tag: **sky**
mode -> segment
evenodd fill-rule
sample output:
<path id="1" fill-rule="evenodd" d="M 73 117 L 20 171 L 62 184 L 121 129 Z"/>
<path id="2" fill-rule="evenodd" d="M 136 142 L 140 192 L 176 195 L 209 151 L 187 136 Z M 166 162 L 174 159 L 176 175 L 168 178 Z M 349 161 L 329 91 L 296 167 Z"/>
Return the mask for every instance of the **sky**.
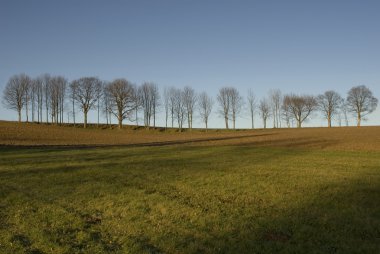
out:
<path id="1" fill-rule="evenodd" d="M 380 98 L 380 1 L 335 0 L 319 1 L 304 0 L 300 1 L 238 1 L 206 0 L 114 1 L 82 0 L 48 1 L 36 0 L 32 1 L 2 0 L 0 4 L 0 92 L 13 74 L 25 73 L 33 77 L 46 73 L 65 76 L 69 81 L 85 76 L 96 76 L 103 80 L 125 78 L 137 84 L 147 81 L 155 82 L 162 88 L 191 86 L 198 92 L 206 91 L 215 98 L 219 88 L 226 86 L 236 87 L 244 97 L 251 88 L 259 99 L 265 97 L 271 89 L 280 89 L 283 94 L 291 93 L 317 95 L 331 89 L 335 90 L 345 97 L 351 86 L 364 85 L 370 88 L 376 97 Z M 0 120 L 17 120 L 17 114 L 6 109 L 0 103 Z M 217 105 L 215 103 L 210 127 L 223 127 L 223 119 L 217 115 Z M 380 125 L 380 108 L 369 116 L 365 125 Z M 244 112 L 237 122 L 237 128 L 250 128 L 249 114 Z M 326 122 L 318 113 L 304 126 L 326 126 Z M 256 127 L 262 127 L 262 122 L 256 113 Z M 97 121 L 93 111 L 90 115 L 90 121 Z M 198 118 L 194 126 L 202 126 Z M 164 124 L 162 116 L 158 124 Z M 356 123 L 352 117 L 350 124 Z"/>

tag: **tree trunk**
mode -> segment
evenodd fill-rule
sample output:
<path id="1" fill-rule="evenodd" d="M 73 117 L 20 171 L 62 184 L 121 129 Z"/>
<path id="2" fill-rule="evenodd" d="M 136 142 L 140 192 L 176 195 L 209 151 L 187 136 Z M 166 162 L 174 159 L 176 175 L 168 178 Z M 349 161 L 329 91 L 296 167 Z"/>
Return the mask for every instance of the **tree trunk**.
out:
<path id="1" fill-rule="evenodd" d="M 233 113 L 233 129 L 235 129 L 236 119 L 236 115 L 237 114 Z"/>
<path id="2" fill-rule="evenodd" d="M 21 110 L 22 109 L 18 110 L 18 121 L 20 124 L 21 120 Z"/>
<path id="3" fill-rule="evenodd" d="M 48 103 L 46 100 L 45 102 L 47 105 L 46 106 L 46 123 L 49 123 L 49 119 L 48 108 L 48 104 L 46 103 Z"/>
<path id="4" fill-rule="evenodd" d="M 254 128 L 254 121 L 253 114 L 251 111 L 251 124 L 253 130 Z"/>
<path id="5" fill-rule="evenodd" d="M 118 128 L 121 129 L 122 129 L 122 120 L 119 116 L 118 121 Z"/>
<path id="6" fill-rule="evenodd" d="M 136 127 L 138 127 L 138 111 L 136 107 L 135 114 Z"/>
<path id="7" fill-rule="evenodd" d="M 84 112 L 84 128 L 87 128 L 87 112 Z"/>
<path id="8" fill-rule="evenodd" d="M 174 125 L 174 114 L 172 109 L 171 111 L 171 126 L 173 129 Z"/>
<path id="9" fill-rule="evenodd" d="M 26 100 L 26 122 L 29 122 L 28 117 L 28 103 Z"/>
<path id="10" fill-rule="evenodd" d="M 76 123 L 75 120 L 75 111 L 74 100 L 73 102 L 73 118 L 74 128 Z"/>
<path id="11" fill-rule="evenodd" d="M 327 116 L 328 118 L 328 127 L 331 128 L 331 114 L 329 111 Z"/>
<path id="12" fill-rule="evenodd" d="M 34 117 L 35 119 L 34 115 L 35 111 L 34 113 L 35 109 L 35 105 L 34 98 L 32 100 L 32 122 L 36 121 L 35 120 Z"/>
<path id="13" fill-rule="evenodd" d="M 153 115 L 153 126 L 155 129 L 156 125 L 156 110 L 154 106 Z"/>
<path id="14" fill-rule="evenodd" d="M 98 99 L 97 110 L 97 127 L 99 127 L 100 115 L 100 104 Z"/>
<path id="15" fill-rule="evenodd" d="M 166 121 L 165 125 L 165 129 L 169 128 L 168 127 L 168 112 L 166 112 L 166 114 L 165 118 L 166 116 L 165 121 Z"/>
<path id="16" fill-rule="evenodd" d="M 226 129 L 228 129 L 229 128 L 228 123 L 228 117 L 225 117 L 225 121 Z"/>
<path id="17" fill-rule="evenodd" d="M 361 125 L 361 115 L 359 111 L 358 113 L 358 118 L 357 123 L 357 127 L 360 127 Z"/>

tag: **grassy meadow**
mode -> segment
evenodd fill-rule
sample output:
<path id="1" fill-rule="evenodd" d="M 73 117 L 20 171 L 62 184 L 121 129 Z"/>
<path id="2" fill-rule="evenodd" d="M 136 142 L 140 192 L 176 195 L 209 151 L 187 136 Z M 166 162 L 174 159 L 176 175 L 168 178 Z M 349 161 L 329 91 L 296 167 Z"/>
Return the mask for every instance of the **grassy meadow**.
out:
<path id="1" fill-rule="evenodd" d="M 80 128 L 1 122 L 0 128 L 0 253 L 232 253 L 380 253 L 380 127 L 344 128 L 318 128 L 239 131 L 212 130 L 207 133 L 199 130 L 181 133 L 174 131 L 132 129 L 116 130 L 92 128 L 85 130 Z"/>

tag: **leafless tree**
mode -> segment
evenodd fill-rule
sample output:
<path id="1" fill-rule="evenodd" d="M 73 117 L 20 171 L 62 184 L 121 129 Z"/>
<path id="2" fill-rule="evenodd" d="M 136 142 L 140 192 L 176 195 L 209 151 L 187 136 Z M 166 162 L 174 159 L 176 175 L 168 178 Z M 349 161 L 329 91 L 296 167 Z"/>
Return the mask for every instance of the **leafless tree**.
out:
<path id="1" fill-rule="evenodd" d="M 179 129 L 182 130 L 184 121 L 186 120 L 186 111 L 185 104 L 183 100 L 184 96 L 183 95 L 183 91 L 180 89 L 174 89 L 173 92 L 174 103 L 173 105 L 174 115 L 177 120 L 178 126 Z"/>
<path id="2" fill-rule="evenodd" d="M 138 127 L 139 123 L 138 124 L 139 120 L 138 113 L 140 109 L 142 104 L 141 101 L 139 94 L 139 87 L 138 89 L 137 85 L 133 85 L 133 91 L 134 107 L 135 108 L 134 111 L 135 115 L 134 119 L 136 127 Z"/>
<path id="3" fill-rule="evenodd" d="M 51 88 L 50 90 L 51 84 L 50 82 L 51 78 L 49 74 L 45 74 L 43 75 L 42 76 L 43 86 L 44 94 L 45 102 L 44 100 L 45 107 L 46 119 L 46 123 L 49 123 L 49 114 L 50 104 L 49 100 L 50 98 L 50 94 Z"/>
<path id="4" fill-rule="evenodd" d="M 153 114 L 153 110 L 154 106 L 153 107 L 154 99 L 153 92 L 155 84 L 148 82 L 144 82 L 139 88 L 139 96 L 141 104 L 142 109 L 144 112 L 144 123 L 145 127 L 149 128 L 151 119 Z"/>
<path id="5" fill-rule="evenodd" d="M 75 114 L 75 97 L 77 88 L 77 84 L 79 83 L 75 82 L 71 82 L 69 86 L 70 96 L 72 106 L 72 110 L 73 122 L 74 126 L 76 125 Z"/>
<path id="6" fill-rule="evenodd" d="M 252 89 L 249 89 L 247 95 L 248 109 L 250 113 L 251 119 L 251 128 L 254 129 L 254 117 L 256 106 L 256 97 Z"/>
<path id="7" fill-rule="evenodd" d="M 74 84 L 75 82 L 76 89 L 75 100 L 80 107 L 84 114 L 84 128 L 88 127 L 87 126 L 87 116 L 88 112 L 92 109 L 94 105 L 97 101 L 98 90 L 101 89 L 101 85 L 102 83 L 98 78 L 94 77 L 84 77 L 73 81 Z"/>
<path id="8" fill-rule="evenodd" d="M 374 97 L 371 90 L 362 84 L 361 86 L 357 86 L 350 89 L 348 93 L 347 100 L 347 104 L 348 110 L 354 114 L 356 116 L 357 120 L 357 126 L 360 127 L 361 125 L 361 121 L 366 119 L 362 118 L 376 110 L 378 102 L 378 99 Z"/>
<path id="9" fill-rule="evenodd" d="M 183 90 L 182 94 L 183 96 L 183 101 L 186 111 L 187 117 L 188 127 L 191 131 L 192 127 L 194 111 L 196 104 L 197 99 L 196 94 L 193 88 L 186 86 Z"/>
<path id="10" fill-rule="evenodd" d="M 64 77 L 60 76 L 55 76 L 50 78 L 49 82 L 50 87 L 50 91 L 49 96 L 50 94 L 49 102 L 50 100 L 50 105 L 52 121 L 53 122 L 57 124 L 63 122 L 64 116 L 63 111 L 64 113 L 64 104 L 66 92 L 67 81 Z"/>
<path id="11" fill-rule="evenodd" d="M 3 104 L 9 109 L 16 110 L 18 114 L 18 121 L 21 122 L 21 112 L 25 104 L 25 94 L 27 91 L 27 86 L 29 86 L 30 78 L 25 74 L 21 74 L 19 75 L 15 75 L 10 78 L 3 92 Z"/>
<path id="12" fill-rule="evenodd" d="M 31 100 L 30 99 L 30 95 L 32 87 L 32 79 L 28 76 L 26 75 L 22 77 L 22 80 L 24 84 L 25 89 L 24 98 L 25 110 L 26 118 L 26 122 L 29 122 L 29 104 Z"/>
<path id="13" fill-rule="evenodd" d="M 120 130 L 122 127 L 122 121 L 125 119 L 130 118 L 135 109 L 134 92 L 134 88 L 132 84 L 128 81 L 124 79 L 117 79 L 112 82 L 106 87 L 107 92 L 110 96 L 110 108 L 112 113 L 118 120 L 118 126 Z"/>
<path id="14" fill-rule="evenodd" d="M 110 123 L 111 124 L 111 103 L 111 96 L 108 91 L 106 87 L 110 84 L 107 82 L 103 82 L 101 90 L 102 90 L 102 104 L 101 102 L 102 108 L 102 112 L 105 116 L 106 117 L 106 121 L 107 127 Z"/>
<path id="15" fill-rule="evenodd" d="M 343 114 L 345 122 L 345 126 L 347 127 L 349 126 L 348 113 L 348 109 L 347 102 L 344 98 L 342 104 L 340 108 L 341 114 Z"/>
<path id="16" fill-rule="evenodd" d="M 208 125 L 209 117 L 212 111 L 213 104 L 214 104 L 213 100 L 206 92 L 202 92 L 199 96 L 198 102 L 199 106 L 198 105 L 200 117 L 205 124 L 206 131 L 208 129 Z"/>
<path id="17" fill-rule="evenodd" d="M 109 84 L 105 81 L 103 81 L 102 80 L 100 89 L 97 90 L 97 96 L 96 94 L 97 98 L 97 127 L 99 127 L 100 121 L 100 117 L 101 105 L 103 93 L 103 87 L 105 87 L 107 83 L 107 85 Z"/>
<path id="18" fill-rule="evenodd" d="M 163 101 L 165 112 L 165 127 L 167 130 L 168 126 L 168 122 L 170 107 L 170 89 L 166 87 L 165 86 L 163 93 Z"/>
<path id="19" fill-rule="evenodd" d="M 290 128 L 291 127 L 291 123 L 293 123 L 293 119 L 294 120 L 292 115 L 290 111 L 288 110 L 287 106 L 284 102 L 283 100 L 281 113 L 282 117 L 282 120 L 283 118 L 286 124 L 287 128 Z"/>
<path id="20" fill-rule="evenodd" d="M 153 123 L 153 127 L 156 127 L 156 120 L 158 111 L 161 104 L 160 103 L 160 95 L 158 86 L 156 84 L 152 83 L 151 85 L 152 93 L 152 105 Z"/>
<path id="21" fill-rule="evenodd" d="M 237 128 L 236 127 L 236 120 L 240 113 L 243 105 L 244 103 L 243 99 L 239 92 L 236 88 L 230 88 L 229 91 L 228 95 L 229 94 L 232 120 L 233 124 L 233 129 Z"/>
<path id="22" fill-rule="evenodd" d="M 296 120 L 298 129 L 299 128 L 301 128 L 302 124 L 317 107 L 318 105 L 317 100 L 312 96 L 305 95 L 301 96 L 295 95 L 296 94 L 291 94 L 284 97 L 283 108 Z"/>
<path id="23" fill-rule="evenodd" d="M 42 120 L 43 99 L 43 81 L 42 77 L 38 77 L 33 80 L 33 81 L 35 89 L 35 93 L 36 93 L 35 97 L 37 110 L 37 122 L 41 122 Z"/>
<path id="24" fill-rule="evenodd" d="M 339 110 L 343 102 L 343 99 L 337 92 L 330 90 L 322 94 L 317 97 L 318 106 L 320 110 L 328 122 L 328 127 L 331 127 L 331 123 L 334 116 L 339 114 Z"/>
<path id="25" fill-rule="evenodd" d="M 37 84 L 35 80 L 36 79 L 32 79 L 30 85 L 29 94 L 30 92 L 29 96 L 31 104 L 32 122 L 35 122 L 35 115 L 36 107 L 37 89 Z"/>
<path id="26" fill-rule="evenodd" d="M 60 107 L 59 105 L 60 115 L 60 123 L 63 123 L 64 121 L 64 117 L 65 103 L 65 99 L 67 92 L 66 94 L 67 88 L 67 79 L 64 79 L 66 78 L 60 76 L 59 78 L 60 82 L 59 87 L 59 101 Z"/>
<path id="27" fill-rule="evenodd" d="M 264 99 L 261 99 L 259 105 L 259 109 L 260 115 L 263 121 L 263 126 L 265 130 L 267 126 L 267 121 L 271 114 L 270 106 L 268 100 L 266 98 L 262 98 Z"/>
<path id="28" fill-rule="evenodd" d="M 270 102 L 272 111 L 273 125 L 274 128 L 278 128 L 281 127 L 281 110 L 282 98 L 282 94 L 280 90 L 278 89 L 274 89 L 276 90 L 270 90 L 269 95 Z"/>
<path id="29" fill-rule="evenodd" d="M 226 129 L 230 128 L 229 127 L 229 120 L 231 103 L 230 94 L 230 87 L 225 87 L 220 89 L 218 94 L 217 96 L 217 100 L 219 104 L 220 108 L 219 112 L 222 117 L 224 118 L 225 122 Z"/>
<path id="30" fill-rule="evenodd" d="M 169 101 L 170 109 L 171 121 L 171 125 L 172 129 L 174 127 L 175 113 L 175 107 L 177 98 L 176 97 L 178 94 L 177 89 L 172 87 L 168 89 Z"/>

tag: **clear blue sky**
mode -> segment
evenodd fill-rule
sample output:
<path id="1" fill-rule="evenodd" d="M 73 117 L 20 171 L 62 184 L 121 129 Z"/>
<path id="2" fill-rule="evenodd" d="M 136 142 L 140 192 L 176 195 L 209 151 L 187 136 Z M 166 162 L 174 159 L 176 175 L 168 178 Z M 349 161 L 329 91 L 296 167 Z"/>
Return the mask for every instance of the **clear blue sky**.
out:
<path id="1" fill-rule="evenodd" d="M 71 80 L 90 74 L 105 80 L 123 77 L 138 84 L 144 81 L 155 81 L 160 87 L 171 86 L 181 87 L 188 85 L 199 91 L 206 91 L 215 96 L 219 88 L 226 85 L 237 87 L 243 95 L 251 87 L 259 98 L 265 96 L 270 89 L 280 89 L 285 93 L 291 92 L 316 95 L 332 88 L 344 95 L 352 86 L 365 84 L 380 98 L 380 1 L 351 1 L 347 0 L 333 1 L 219 1 L 164 1 L 78 1 L 34 1 L 2 0 L 0 4 L 0 87 L 1 91 L 11 75 L 21 73 L 37 76 L 42 73 L 60 74 Z M 0 119 L 16 120 L 16 114 L 0 105 Z M 369 116 L 367 124 L 380 125 L 380 109 Z M 212 127 L 223 127 L 223 122 L 214 114 Z M 237 127 L 249 127 L 249 119 L 238 120 Z M 311 124 L 318 126 L 326 124 L 319 116 Z M 262 124 L 257 118 L 257 127 Z"/>

